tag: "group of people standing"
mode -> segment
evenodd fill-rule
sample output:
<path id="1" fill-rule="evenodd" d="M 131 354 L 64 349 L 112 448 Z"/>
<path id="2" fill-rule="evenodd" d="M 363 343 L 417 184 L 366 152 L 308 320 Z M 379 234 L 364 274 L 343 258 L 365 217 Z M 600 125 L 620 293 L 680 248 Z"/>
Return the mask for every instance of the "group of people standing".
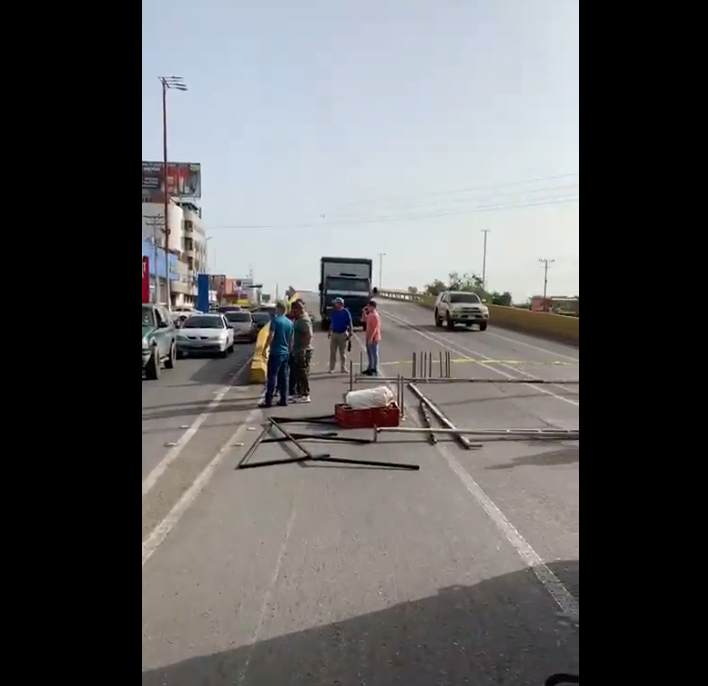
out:
<path id="1" fill-rule="evenodd" d="M 285 303 L 277 302 L 275 310 L 275 314 L 271 321 L 266 347 L 269 352 L 267 367 L 266 393 L 260 408 L 271 408 L 277 392 L 279 406 L 285 406 L 292 402 L 310 402 L 309 372 L 313 353 L 313 324 L 302 300 L 297 300 L 291 304 L 289 315 Z"/>
<path id="2" fill-rule="evenodd" d="M 312 319 L 308 313 L 302 300 L 296 300 L 291 305 L 289 314 L 285 303 L 276 303 L 276 313 L 271 321 L 269 334 L 266 346 L 269 351 L 265 397 L 260 407 L 271 408 L 277 394 L 279 406 L 287 406 L 289 402 L 310 403 L 310 369 L 314 350 L 313 343 L 314 332 Z M 341 373 L 347 373 L 347 356 L 351 349 L 351 340 L 353 336 L 353 319 L 342 298 L 335 298 L 331 319 L 331 326 L 328 334 L 330 351 L 329 360 L 329 373 L 334 374 L 338 357 Z M 376 301 L 372 297 L 365 309 L 364 314 L 368 368 L 361 373 L 367 375 L 378 375 L 381 320 Z"/>

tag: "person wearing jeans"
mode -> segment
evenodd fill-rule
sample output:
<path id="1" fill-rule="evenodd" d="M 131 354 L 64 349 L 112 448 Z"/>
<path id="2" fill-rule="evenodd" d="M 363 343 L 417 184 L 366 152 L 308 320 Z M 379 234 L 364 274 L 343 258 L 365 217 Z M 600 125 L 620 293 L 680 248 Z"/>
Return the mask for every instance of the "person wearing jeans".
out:
<path id="1" fill-rule="evenodd" d="M 347 373 L 347 345 L 353 333 L 353 323 L 351 313 L 345 308 L 343 299 L 338 297 L 333 300 L 334 308 L 331 313 L 331 327 L 329 332 L 330 350 L 329 373 L 334 373 L 338 356 L 340 360 L 340 369 L 342 373 Z"/>
<path id="2" fill-rule="evenodd" d="M 372 300 L 368 303 L 367 309 L 366 322 L 366 345 L 369 367 L 363 373 L 367 375 L 374 376 L 378 376 L 379 358 L 379 352 L 381 337 L 381 320 L 376 301 Z"/>
<path id="3" fill-rule="evenodd" d="M 284 406 L 288 404 L 287 400 L 289 387 L 289 363 L 293 342 L 293 324 L 285 315 L 287 309 L 284 303 L 279 302 L 276 306 L 276 313 L 270 324 L 270 329 L 266 346 L 269 352 L 267 371 L 267 377 L 266 392 L 264 400 L 258 407 L 267 408 L 272 407 L 275 390 L 277 384 L 280 397 L 279 405 Z"/>
<path id="4" fill-rule="evenodd" d="M 294 317 L 294 328 L 291 376 L 291 397 L 296 402 L 307 403 L 311 402 L 309 378 L 310 369 L 313 353 L 313 328 L 312 321 L 306 310 L 302 301 L 298 301 L 291 306 Z"/>

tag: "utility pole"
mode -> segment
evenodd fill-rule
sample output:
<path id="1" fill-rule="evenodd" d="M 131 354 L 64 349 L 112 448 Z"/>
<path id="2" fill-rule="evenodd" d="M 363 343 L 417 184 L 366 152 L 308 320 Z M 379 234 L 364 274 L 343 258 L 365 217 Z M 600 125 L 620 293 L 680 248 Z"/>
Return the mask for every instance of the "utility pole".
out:
<path id="1" fill-rule="evenodd" d="M 152 229 L 153 256 L 154 266 L 154 303 L 159 305 L 160 299 L 160 278 L 158 265 L 159 245 L 159 236 L 163 226 L 163 217 L 160 215 L 153 216 L 147 215 L 142 215 L 146 225 Z"/>
<path id="2" fill-rule="evenodd" d="M 487 277 L 486 279 L 487 271 L 487 263 L 488 241 L 488 235 L 490 231 L 488 228 L 481 230 L 484 235 L 483 259 L 482 280 L 482 288 L 485 293 L 487 292 Z"/>
<path id="3" fill-rule="evenodd" d="M 379 290 L 382 290 L 383 286 L 382 278 L 383 268 L 383 259 L 386 255 L 386 253 L 378 253 L 379 259 L 379 281 L 378 279 L 379 286 Z"/>
<path id="4" fill-rule="evenodd" d="M 544 312 L 548 311 L 547 301 L 548 287 L 548 272 L 551 264 L 555 263 L 555 259 L 541 258 L 538 261 L 544 265 L 544 278 L 543 301 L 543 308 Z"/>
<path id="5" fill-rule="evenodd" d="M 166 266 L 166 299 L 168 308 L 171 308 L 171 302 L 169 264 L 169 240 L 171 231 L 169 224 L 169 204 L 170 200 L 169 185 L 168 151 L 167 108 L 167 91 L 172 90 L 187 91 L 187 88 L 182 77 L 174 76 L 160 76 L 159 80 L 162 86 L 163 152 L 163 180 L 164 186 L 163 190 L 164 214 L 164 225 L 165 243 L 164 247 Z"/>

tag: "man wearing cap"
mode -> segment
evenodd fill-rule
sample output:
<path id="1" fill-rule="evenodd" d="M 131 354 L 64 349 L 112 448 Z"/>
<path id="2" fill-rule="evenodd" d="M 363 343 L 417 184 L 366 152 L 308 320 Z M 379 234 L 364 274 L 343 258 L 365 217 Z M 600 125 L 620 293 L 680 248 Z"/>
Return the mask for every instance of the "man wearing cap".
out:
<path id="1" fill-rule="evenodd" d="M 283 406 L 287 404 L 289 385 L 289 361 L 293 344 L 293 324 L 285 315 L 288 307 L 282 302 L 277 302 L 276 307 L 276 312 L 270 323 L 270 329 L 266 345 L 269 352 L 267 372 L 267 381 L 265 398 L 259 407 L 266 408 L 272 407 L 276 384 L 280 395 L 279 405 Z"/>
<path id="2" fill-rule="evenodd" d="M 344 300 L 338 297 L 333 300 L 334 308 L 331 313 L 331 325 L 329 333 L 330 347 L 330 351 L 329 374 L 335 373 L 336 360 L 338 353 L 340 360 L 340 368 L 341 372 L 346 373 L 347 369 L 347 345 L 353 333 L 353 323 L 351 313 L 344 306 Z"/>

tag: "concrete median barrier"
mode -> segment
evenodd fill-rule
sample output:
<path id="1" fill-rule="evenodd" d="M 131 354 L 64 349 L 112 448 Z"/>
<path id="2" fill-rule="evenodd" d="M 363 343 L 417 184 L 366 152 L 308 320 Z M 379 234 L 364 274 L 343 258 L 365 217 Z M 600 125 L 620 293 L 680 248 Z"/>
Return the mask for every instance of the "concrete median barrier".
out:
<path id="1" fill-rule="evenodd" d="M 267 376 L 267 368 L 268 352 L 266 345 L 270 330 L 270 325 L 266 324 L 260 331 L 256 343 L 250 371 L 250 384 L 265 384 Z M 288 307 L 296 300 L 300 297 L 298 293 L 294 293 L 288 301 Z"/>
<path id="2" fill-rule="evenodd" d="M 494 305 L 489 305 L 491 325 L 533 335 L 544 338 L 579 345 L 579 317 L 574 317 L 541 312 L 536 312 L 519 308 Z M 402 291 L 379 291 L 379 297 L 386 299 L 413 302 L 423 307 L 431 309 L 435 306 L 436 297 L 432 296 L 410 293 Z"/>

